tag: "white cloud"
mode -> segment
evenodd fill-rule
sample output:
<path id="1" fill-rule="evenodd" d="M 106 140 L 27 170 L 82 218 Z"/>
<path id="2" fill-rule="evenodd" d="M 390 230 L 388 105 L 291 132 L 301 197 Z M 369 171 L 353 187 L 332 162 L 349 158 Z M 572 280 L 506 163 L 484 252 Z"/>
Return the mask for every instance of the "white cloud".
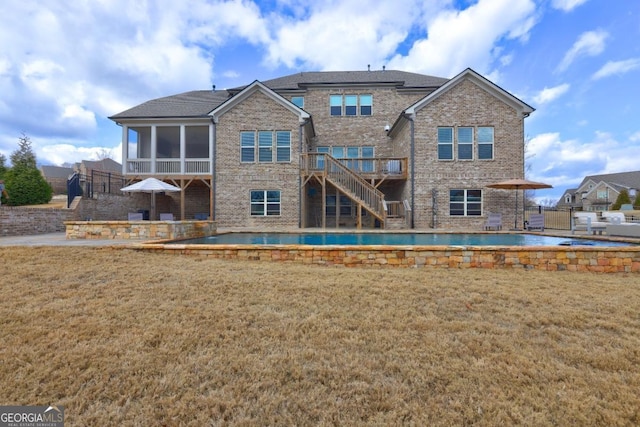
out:
<path id="1" fill-rule="evenodd" d="M 446 10 L 427 18 L 427 29 L 428 37 L 416 41 L 407 55 L 395 55 L 388 64 L 394 68 L 450 77 L 470 66 L 482 73 L 489 73 L 496 54 L 501 50 L 494 47 L 504 38 L 517 39 L 527 39 L 529 31 L 535 23 L 535 4 L 529 0 L 482 0 L 462 11 Z"/>
<path id="2" fill-rule="evenodd" d="M 273 66 L 283 65 L 292 68 L 327 70 L 364 69 L 369 64 L 378 69 L 384 64 L 385 58 L 392 54 L 406 37 L 414 22 L 414 11 L 418 9 L 418 2 L 414 0 L 400 0 L 393 2 L 382 0 L 369 1 L 365 8 L 361 1 L 348 0 L 342 1 L 313 2 L 308 15 L 303 19 L 295 19 L 282 16 L 275 23 L 277 27 L 273 40 L 268 47 L 267 63 Z"/>
<path id="3" fill-rule="evenodd" d="M 582 34 L 565 55 L 557 68 L 557 71 L 565 71 L 577 58 L 584 56 L 596 56 L 602 53 L 605 48 L 605 43 L 609 35 L 606 31 L 600 30 L 589 31 Z"/>
<path id="4" fill-rule="evenodd" d="M 564 140 L 558 132 L 538 134 L 527 143 L 527 155 L 530 159 L 531 171 L 531 179 L 549 183 L 560 190 L 577 185 L 586 175 L 602 174 L 637 170 L 637 160 L 640 156 L 640 132 L 621 142 L 610 133 L 602 131 L 596 131 L 590 140 L 572 139 Z"/>
<path id="5" fill-rule="evenodd" d="M 72 143 L 54 143 L 35 148 L 36 157 L 39 163 L 61 166 L 65 163 L 72 163 L 79 162 L 83 160 L 97 160 L 99 156 L 105 153 L 115 161 L 120 162 L 122 157 L 121 145 L 114 147 L 79 147 Z"/>
<path id="6" fill-rule="evenodd" d="M 585 3 L 586 3 L 587 0 L 552 0 L 552 7 L 558 9 L 565 11 L 563 12 L 568 12 Z"/>
<path id="7" fill-rule="evenodd" d="M 534 101 L 539 104 L 544 104 L 552 101 L 563 95 L 565 93 L 570 89 L 570 85 L 566 83 L 554 87 L 548 88 L 546 87 L 541 91 L 534 97 Z"/>
<path id="8" fill-rule="evenodd" d="M 633 58 L 628 60 L 616 61 L 609 61 L 595 73 L 593 74 L 592 79 L 596 80 L 600 79 L 614 75 L 618 75 L 623 74 L 636 69 L 640 68 L 640 58 Z"/>

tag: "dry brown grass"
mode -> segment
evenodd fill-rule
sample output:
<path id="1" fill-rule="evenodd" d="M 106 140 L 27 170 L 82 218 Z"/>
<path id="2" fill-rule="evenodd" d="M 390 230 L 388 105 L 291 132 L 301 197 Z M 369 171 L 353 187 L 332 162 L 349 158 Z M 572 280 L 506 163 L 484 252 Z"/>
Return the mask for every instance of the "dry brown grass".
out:
<path id="1" fill-rule="evenodd" d="M 563 272 L 419 269 L 387 270 L 348 269 L 255 262 L 247 263 L 93 248 L 0 248 L 2 263 L 0 322 L 0 404 L 64 404 L 68 425 L 401 425 L 639 425 L 640 373 L 640 282 L 637 275 L 605 275 Z"/>

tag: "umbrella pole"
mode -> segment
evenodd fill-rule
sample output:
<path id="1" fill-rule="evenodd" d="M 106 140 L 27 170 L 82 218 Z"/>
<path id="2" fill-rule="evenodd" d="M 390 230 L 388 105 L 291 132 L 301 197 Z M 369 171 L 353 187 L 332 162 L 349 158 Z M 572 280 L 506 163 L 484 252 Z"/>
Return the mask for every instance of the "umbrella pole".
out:
<path id="1" fill-rule="evenodd" d="M 156 212 L 156 195 L 155 191 L 152 191 L 151 200 L 151 211 L 149 220 L 154 221 L 156 217 L 155 210 Z"/>
<path id="2" fill-rule="evenodd" d="M 516 187 L 515 196 L 515 210 L 514 215 L 515 213 L 514 224 L 514 230 L 518 230 L 517 226 L 517 222 L 518 202 L 517 188 Z"/>

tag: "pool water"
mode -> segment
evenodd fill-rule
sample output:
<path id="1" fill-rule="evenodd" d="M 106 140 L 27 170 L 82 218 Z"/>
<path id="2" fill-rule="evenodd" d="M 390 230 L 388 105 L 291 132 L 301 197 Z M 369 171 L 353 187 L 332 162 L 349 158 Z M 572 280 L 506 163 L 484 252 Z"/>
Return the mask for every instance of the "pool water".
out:
<path id="1" fill-rule="evenodd" d="M 579 245 L 598 246 L 629 246 L 629 243 L 561 237 L 546 236 L 529 234 L 473 234 L 455 233 L 451 234 L 425 233 L 410 234 L 406 233 L 229 233 L 202 238 L 178 241 L 173 243 L 180 244 L 237 244 L 260 245 L 312 245 L 316 246 L 327 245 L 388 245 L 445 246 L 556 246 L 560 245 L 573 246 Z"/>

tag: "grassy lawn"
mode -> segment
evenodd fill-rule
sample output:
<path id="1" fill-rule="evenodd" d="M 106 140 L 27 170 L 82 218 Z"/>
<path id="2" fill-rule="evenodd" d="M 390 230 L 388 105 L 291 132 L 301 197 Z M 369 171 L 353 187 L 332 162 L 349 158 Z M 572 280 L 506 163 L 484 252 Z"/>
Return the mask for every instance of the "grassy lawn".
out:
<path id="1" fill-rule="evenodd" d="M 636 275 L 504 270 L 352 269 L 255 262 L 248 263 L 94 248 L 0 248 L 3 269 L 0 281 L 0 405 L 64 405 L 67 425 L 448 425 L 640 425 L 640 277 Z"/>

